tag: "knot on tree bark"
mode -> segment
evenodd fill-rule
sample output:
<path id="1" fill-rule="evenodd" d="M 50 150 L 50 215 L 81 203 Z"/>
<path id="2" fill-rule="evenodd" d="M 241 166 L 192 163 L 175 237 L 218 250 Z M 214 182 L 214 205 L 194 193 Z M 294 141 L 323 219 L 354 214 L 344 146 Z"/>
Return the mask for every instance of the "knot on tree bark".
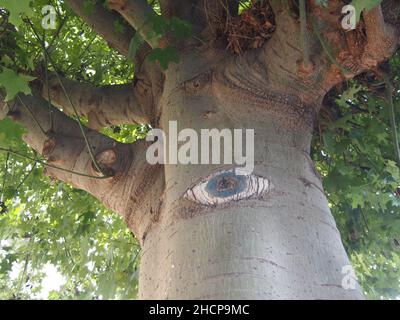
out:
<path id="1" fill-rule="evenodd" d="M 205 72 L 198 75 L 193 78 L 186 81 L 182 84 L 182 86 L 186 93 L 193 95 L 197 94 L 203 91 L 211 85 L 213 74 L 213 70 L 209 70 Z"/>
<path id="2" fill-rule="evenodd" d="M 99 166 L 102 172 L 98 172 L 100 171 L 95 167 L 94 163 L 92 163 L 92 168 L 95 173 L 95 174 L 100 175 L 105 174 L 110 177 L 114 176 L 115 174 L 115 170 L 114 168 L 117 162 L 118 158 L 116 151 L 113 149 L 107 149 L 103 151 L 102 151 L 97 154 L 95 158 L 97 163 Z"/>

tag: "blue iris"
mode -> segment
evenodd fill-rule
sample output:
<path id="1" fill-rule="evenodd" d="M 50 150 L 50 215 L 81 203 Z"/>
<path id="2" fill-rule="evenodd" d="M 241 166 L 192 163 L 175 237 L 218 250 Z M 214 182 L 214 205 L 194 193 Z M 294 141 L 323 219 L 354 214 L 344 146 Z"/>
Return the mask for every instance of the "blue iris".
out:
<path id="1" fill-rule="evenodd" d="M 241 192 L 245 189 L 246 185 L 246 177 L 242 175 L 237 175 L 233 172 L 229 171 L 230 172 L 225 172 L 218 175 L 210 179 L 211 180 L 207 183 L 206 190 L 210 195 L 220 198 L 224 198 L 232 196 Z"/>

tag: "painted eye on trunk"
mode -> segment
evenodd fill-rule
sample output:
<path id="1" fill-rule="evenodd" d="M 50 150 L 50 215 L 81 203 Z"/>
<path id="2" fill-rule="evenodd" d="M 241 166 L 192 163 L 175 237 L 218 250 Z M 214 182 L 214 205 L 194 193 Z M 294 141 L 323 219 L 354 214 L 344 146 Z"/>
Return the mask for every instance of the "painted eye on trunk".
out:
<path id="1" fill-rule="evenodd" d="M 269 181 L 265 178 L 251 174 L 251 175 L 237 175 L 234 170 L 229 170 L 213 174 L 208 177 L 187 190 L 184 196 L 185 199 L 198 203 L 205 206 L 213 206 L 246 199 L 253 198 L 260 196 L 268 191 L 270 185 Z"/>

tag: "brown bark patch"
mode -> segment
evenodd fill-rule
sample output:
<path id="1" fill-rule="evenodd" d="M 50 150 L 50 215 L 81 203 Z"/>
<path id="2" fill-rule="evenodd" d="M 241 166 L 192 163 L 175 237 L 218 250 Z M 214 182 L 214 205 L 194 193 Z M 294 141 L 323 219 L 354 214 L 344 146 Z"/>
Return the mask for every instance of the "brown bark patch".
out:
<path id="1" fill-rule="evenodd" d="M 50 137 L 49 139 L 44 142 L 44 144 L 42 154 L 48 161 L 50 158 L 51 153 L 53 152 L 56 146 L 56 140 L 54 137 Z"/>
<path id="2" fill-rule="evenodd" d="M 126 4 L 126 0 L 109 0 L 108 2 L 110 10 L 124 10 Z"/>

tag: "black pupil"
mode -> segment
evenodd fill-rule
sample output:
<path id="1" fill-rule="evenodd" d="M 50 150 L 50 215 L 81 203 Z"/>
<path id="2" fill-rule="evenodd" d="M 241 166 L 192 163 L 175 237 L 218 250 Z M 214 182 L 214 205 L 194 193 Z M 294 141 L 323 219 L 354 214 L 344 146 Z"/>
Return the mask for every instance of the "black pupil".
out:
<path id="1" fill-rule="evenodd" d="M 238 180 L 227 177 L 222 177 L 217 183 L 217 191 L 220 192 L 231 190 L 235 189 L 237 186 L 237 181 Z"/>

